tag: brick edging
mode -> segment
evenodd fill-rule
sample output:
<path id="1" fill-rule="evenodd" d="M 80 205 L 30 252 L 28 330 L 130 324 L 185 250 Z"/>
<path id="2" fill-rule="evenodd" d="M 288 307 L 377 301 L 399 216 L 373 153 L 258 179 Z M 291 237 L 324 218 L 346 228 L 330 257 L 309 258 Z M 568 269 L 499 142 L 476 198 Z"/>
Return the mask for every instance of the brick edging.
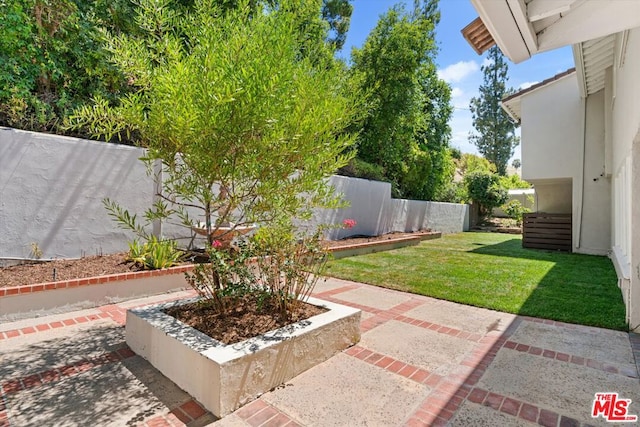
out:
<path id="1" fill-rule="evenodd" d="M 0 287 L 0 297 L 34 293 L 60 289 L 74 288 L 76 287 L 96 285 L 112 282 L 119 282 L 144 278 L 158 277 L 168 275 L 184 273 L 190 271 L 194 268 L 194 264 L 189 264 L 157 270 L 148 270 L 122 273 L 84 278 L 80 278 L 54 282 L 50 282 L 35 284 L 4 287 Z"/>

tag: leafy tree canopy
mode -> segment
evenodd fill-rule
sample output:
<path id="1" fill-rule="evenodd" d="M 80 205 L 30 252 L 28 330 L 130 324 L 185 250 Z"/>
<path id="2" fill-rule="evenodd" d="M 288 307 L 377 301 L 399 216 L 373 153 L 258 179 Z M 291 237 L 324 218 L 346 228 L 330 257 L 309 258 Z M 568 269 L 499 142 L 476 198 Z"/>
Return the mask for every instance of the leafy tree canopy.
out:
<path id="1" fill-rule="evenodd" d="M 136 90 L 114 106 L 98 97 L 93 106 L 83 108 L 71 118 L 74 127 L 87 127 L 94 133 L 108 138 L 119 133 L 136 133 L 141 144 L 148 149 L 148 161 L 161 160 L 166 172 L 163 191 L 164 200 L 147 213 L 147 219 L 177 216 L 186 227 L 203 220 L 208 231 L 230 224 L 289 222 L 293 218 L 306 218 L 314 206 L 334 206 L 337 201 L 324 179 L 346 163 L 353 138 L 345 131 L 357 109 L 354 99 L 360 98 L 346 85 L 342 68 L 300 54 L 309 43 L 308 34 L 299 32 L 299 22 L 314 20 L 320 5 L 319 0 L 282 0 L 279 8 L 252 9 L 246 4 L 221 14 L 214 1 L 198 1 L 191 12 L 179 16 L 156 0 L 142 1 L 137 21 L 147 37 L 132 37 L 125 34 L 109 37 L 109 46 L 116 64 Z M 198 222 L 189 216 L 198 209 Z"/>
<path id="2" fill-rule="evenodd" d="M 367 95 L 367 107 L 358 140 L 358 158 L 364 162 L 381 167 L 387 180 L 392 183 L 394 196 L 422 199 L 432 199 L 454 173 L 448 147 L 450 132 L 448 122 L 452 113 L 450 102 L 450 87 L 437 76 L 434 60 L 437 49 L 435 42 L 435 27 L 440 17 L 437 7 L 437 1 L 431 0 L 423 2 L 416 1 L 411 13 L 399 6 L 394 7 L 381 17 L 377 25 L 369 35 L 363 47 L 352 51 L 352 79 Z"/>
<path id="3" fill-rule="evenodd" d="M 134 0 L 11 0 L 0 2 L 0 125 L 29 130 L 51 132 L 86 137 L 92 132 L 85 129 L 69 130 L 62 124 L 74 109 L 89 102 L 92 97 L 101 97 L 113 103 L 136 88 L 109 60 L 110 55 L 105 44 L 105 33 L 125 34 L 133 38 L 148 36 L 144 30 L 151 27 L 152 22 L 138 22 L 134 18 L 140 8 L 162 8 L 174 18 L 167 21 L 162 31 L 175 31 L 173 19 L 194 9 L 199 0 L 183 0 L 161 1 L 153 6 Z M 316 4 L 317 10 L 294 25 L 305 35 L 310 43 L 299 48 L 309 56 L 317 55 L 321 61 L 333 55 L 317 45 L 326 41 L 334 48 L 340 48 L 344 42 L 352 9 L 349 0 L 327 0 Z M 266 8 L 297 7 L 278 0 L 217 0 L 210 3 L 222 14 L 238 9 L 242 5 L 256 11 Z M 131 142 L 124 138 L 120 142 Z"/>

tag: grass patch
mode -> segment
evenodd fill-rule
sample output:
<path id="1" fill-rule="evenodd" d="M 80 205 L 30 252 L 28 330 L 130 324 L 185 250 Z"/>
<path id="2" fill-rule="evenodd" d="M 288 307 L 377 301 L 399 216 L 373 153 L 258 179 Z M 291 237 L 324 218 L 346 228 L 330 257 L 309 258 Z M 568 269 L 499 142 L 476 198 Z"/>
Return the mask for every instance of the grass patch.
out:
<path id="1" fill-rule="evenodd" d="M 419 245 L 388 251 L 330 261 L 327 275 L 500 311 L 573 323 L 626 331 L 625 310 L 612 261 L 605 257 L 526 249 L 522 248 L 521 236 L 490 233 L 462 233 L 444 236 L 440 239 L 423 242 Z"/>

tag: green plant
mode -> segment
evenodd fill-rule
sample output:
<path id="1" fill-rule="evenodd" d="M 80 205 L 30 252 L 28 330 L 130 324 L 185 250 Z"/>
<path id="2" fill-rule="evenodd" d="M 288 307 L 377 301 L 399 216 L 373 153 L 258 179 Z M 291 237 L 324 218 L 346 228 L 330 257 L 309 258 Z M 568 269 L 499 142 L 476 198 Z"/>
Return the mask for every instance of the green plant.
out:
<path id="1" fill-rule="evenodd" d="M 30 256 L 35 259 L 41 259 L 43 254 L 43 252 L 39 246 L 37 242 L 32 242 L 31 245 L 31 251 Z"/>
<path id="2" fill-rule="evenodd" d="M 171 240 L 163 240 L 151 235 L 147 241 L 141 244 L 137 239 L 129 243 L 129 252 L 128 259 L 140 266 L 146 269 L 159 269 L 171 267 L 178 263 L 181 258 L 183 253 L 177 249 L 177 245 L 175 241 Z"/>
<path id="3" fill-rule="evenodd" d="M 524 213 L 530 212 L 531 210 L 523 206 L 519 200 L 511 200 L 506 204 L 502 206 L 502 210 L 506 213 L 508 217 L 516 221 L 518 227 L 522 225 L 523 217 Z"/>
<path id="4" fill-rule="evenodd" d="M 464 177 L 464 182 L 469 196 L 473 201 L 479 205 L 479 214 L 482 220 L 490 217 L 493 208 L 500 206 L 508 200 L 508 191 L 500 186 L 498 175 L 486 172 L 479 171 L 468 174 Z"/>
<path id="5" fill-rule="evenodd" d="M 326 249 L 322 247 L 320 240 L 321 228 L 311 235 L 296 236 L 292 231 L 291 227 L 280 223 L 275 226 L 261 228 L 256 234 L 253 239 L 258 256 L 255 260 L 256 270 L 256 281 L 272 298 L 282 317 L 286 317 L 308 298 L 324 270 L 328 259 Z"/>
<path id="6" fill-rule="evenodd" d="M 501 176 L 499 180 L 501 186 L 506 189 L 527 189 L 532 187 L 530 183 L 524 180 L 519 176 L 515 174 L 508 176 Z"/>
<path id="7" fill-rule="evenodd" d="M 237 249 L 222 249 L 218 241 L 214 241 L 213 245 L 208 247 L 209 262 L 196 265 L 192 273 L 185 273 L 185 277 L 190 286 L 197 292 L 202 299 L 201 303 L 212 307 L 219 313 L 226 313 L 233 309 L 241 297 L 251 292 L 256 292 L 255 276 L 250 261 L 254 255 L 252 247 L 247 240 L 239 242 Z"/>

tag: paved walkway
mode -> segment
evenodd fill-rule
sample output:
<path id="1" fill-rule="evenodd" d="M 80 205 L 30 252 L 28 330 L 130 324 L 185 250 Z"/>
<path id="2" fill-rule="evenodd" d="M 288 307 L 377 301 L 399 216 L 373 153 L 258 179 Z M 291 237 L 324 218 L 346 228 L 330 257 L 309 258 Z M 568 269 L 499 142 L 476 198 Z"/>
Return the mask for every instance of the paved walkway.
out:
<path id="1" fill-rule="evenodd" d="M 595 392 L 617 392 L 621 398 L 632 399 L 628 413 L 640 415 L 640 382 L 635 361 L 640 359 L 640 341 L 637 335 L 511 315 L 330 278 L 317 286 L 315 296 L 362 309 L 362 342 L 264 395 L 220 421 L 126 346 L 123 327 L 127 308 L 184 297 L 193 293 L 183 292 L 135 300 L 91 309 L 0 324 L 0 427 L 35 426 L 277 426 L 408 426 L 431 425 L 471 426 L 567 426 L 608 425 L 604 419 L 590 417 Z"/>

